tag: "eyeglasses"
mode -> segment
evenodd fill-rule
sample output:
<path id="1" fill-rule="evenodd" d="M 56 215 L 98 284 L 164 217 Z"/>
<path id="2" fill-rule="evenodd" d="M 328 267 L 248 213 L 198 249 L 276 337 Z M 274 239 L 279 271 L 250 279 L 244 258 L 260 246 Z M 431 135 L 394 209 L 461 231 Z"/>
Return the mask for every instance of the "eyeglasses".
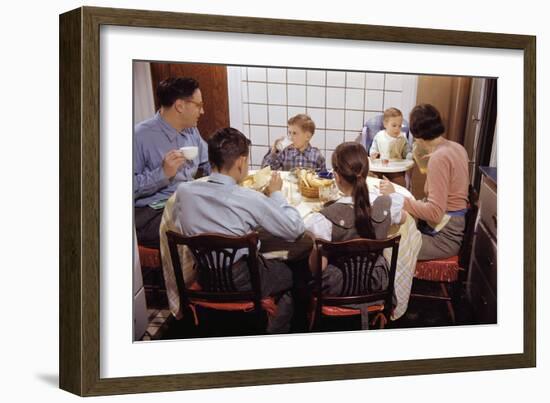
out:
<path id="1" fill-rule="evenodd" d="M 195 104 L 199 109 L 203 109 L 204 107 L 204 102 L 200 101 L 202 102 L 200 102 L 192 100 L 184 100 L 185 102 L 189 102 Z"/>

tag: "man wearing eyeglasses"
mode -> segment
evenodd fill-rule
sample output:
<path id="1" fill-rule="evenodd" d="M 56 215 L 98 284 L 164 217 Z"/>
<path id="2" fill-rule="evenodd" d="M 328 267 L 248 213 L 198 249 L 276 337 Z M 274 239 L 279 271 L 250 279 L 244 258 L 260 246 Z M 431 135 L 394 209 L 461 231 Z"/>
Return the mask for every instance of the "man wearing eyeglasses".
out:
<path id="1" fill-rule="evenodd" d="M 202 95 L 197 81 L 192 78 L 179 77 L 165 79 L 159 83 L 156 92 L 160 107 L 155 116 L 136 125 L 134 130 L 133 157 L 134 178 L 133 183 L 135 223 L 139 245 L 159 248 L 159 228 L 165 202 L 174 192 L 180 183 L 192 180 L 200 169 L 201 174 L 210 174 L 207 143 L 201 137 L 196 125 L 200 117 L 204 113 Z M 186 159 L 179 148 L 191 146 L 198 147 L 198 154 L 193 159 Z"/>

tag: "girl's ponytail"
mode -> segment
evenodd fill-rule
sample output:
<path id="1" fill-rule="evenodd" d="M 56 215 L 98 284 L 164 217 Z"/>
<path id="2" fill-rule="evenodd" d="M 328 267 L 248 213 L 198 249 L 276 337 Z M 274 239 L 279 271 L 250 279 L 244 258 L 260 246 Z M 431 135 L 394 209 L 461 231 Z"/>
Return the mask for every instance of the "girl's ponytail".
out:
<path id="1" fill-rule="evenodd" d="M 369 193 L 366 182 L 366 178 L 369 170 L 368 155 L 364 147 L 358 143 L 352 142 L 347 142 L 339 145 L 334 152 L 332 156 L 332 165 L 334 170 L 347 182 L 353 186 L 352 198 L 354 202 L 355 222 L 355 227 L 360 237 L 374 239 L 376 238 L 373 226 L 371 220 L 371 206 L 369 197 Z"/>

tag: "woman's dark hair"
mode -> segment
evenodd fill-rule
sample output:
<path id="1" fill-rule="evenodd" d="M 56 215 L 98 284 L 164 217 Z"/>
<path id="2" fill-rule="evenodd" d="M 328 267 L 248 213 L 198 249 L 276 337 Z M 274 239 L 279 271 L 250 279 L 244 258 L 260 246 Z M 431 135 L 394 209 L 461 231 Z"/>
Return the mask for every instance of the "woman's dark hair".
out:
<path id="1" fill-rule="evenodd" d="M 439 112 L 433 105 L 427 104 L 419 104 L 412 109 L 409 120 L 410 124 L 410 131 L 413 137 L 427 140 L 431 140 L 437 138 L 445 132 L 445 127 L 443 123 Z"/>
<path id="2" fill-rule="evenodd" d="M 194 92 L 199 88 L 199 84 L 195 79 L 187 77 L 170 77 L 160 82 L 157 87 L 156 94 L 158 101 L 161 106 L 168 107 L 172 106 L 177 99 L 191 98 Z"/>
<path id="3" fill-rule="evenodd" d="M 219 129 L 208 139 L 208 154 L 210 163 L 219 170 L 224 169 L 229 169 L 239 157 L 248 155 L 249 147 L 251 143 L 249 139 L 238 130 L 230 127 Z"/>
<path id="4" fill-rule="evenodd" d="M 332 162 L 333 170 L 339 174 L 344 180 L 353 186 L 352 198 L 354 202 L 355 222 L 355 227 L 360 237 L 374 239 L 376 238 L 373 226 L 371 220 L 371 207 L 366 180 L 369 170 L 369 163 L 367 151 L 361 144 L 354 142 L 346 142 L 338 145 L 332 156 Z"/>

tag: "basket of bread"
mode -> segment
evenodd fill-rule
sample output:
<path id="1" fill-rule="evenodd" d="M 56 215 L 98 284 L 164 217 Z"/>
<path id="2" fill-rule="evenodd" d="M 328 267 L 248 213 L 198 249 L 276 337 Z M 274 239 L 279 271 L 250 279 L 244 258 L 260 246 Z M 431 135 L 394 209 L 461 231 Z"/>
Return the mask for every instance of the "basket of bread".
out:
<path id="1" fill-rule="evenodd" d="M 246 176 L 240 184 L 241 186 L 253 189 L 258 191 L 263 192 L 269 183 L 271 179 L 271 169 L 269 165 L 253 174 Z"/>
<path id="2" fill-rule="evenodd" d="M 298 184 L 300 192 L 305 198 L 319 199 L 319 189 L 333 184 L 333 180 L 331 179 L 320 178 L 316 173 L 310 170 L 304 169 L 299 169 L 296 171 L 296 175 L 298 178 Z"/>

